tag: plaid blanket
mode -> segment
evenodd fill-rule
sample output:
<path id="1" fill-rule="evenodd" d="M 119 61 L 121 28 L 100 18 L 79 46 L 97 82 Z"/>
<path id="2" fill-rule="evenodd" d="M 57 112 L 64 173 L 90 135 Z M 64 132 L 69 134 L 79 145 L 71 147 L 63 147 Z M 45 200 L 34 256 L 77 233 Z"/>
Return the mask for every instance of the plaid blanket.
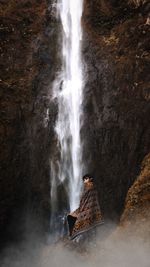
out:
<path id="1" fill-rule="evenodd" d="M 89 187 L 84 189 L 83 195 L 82 195 L 80 203 L 79 208 L 72 213 L 67 216 L 67 220 L 69 228 L 69 234 L 71 239 L 73 239 L 79 235 L 80 234 L 90 230 L 91 229 L 96 226 L 103 223 L 102 215 L 101 212 L 98 200 L 97 192 L 93 184 L 93 182 Z"/>

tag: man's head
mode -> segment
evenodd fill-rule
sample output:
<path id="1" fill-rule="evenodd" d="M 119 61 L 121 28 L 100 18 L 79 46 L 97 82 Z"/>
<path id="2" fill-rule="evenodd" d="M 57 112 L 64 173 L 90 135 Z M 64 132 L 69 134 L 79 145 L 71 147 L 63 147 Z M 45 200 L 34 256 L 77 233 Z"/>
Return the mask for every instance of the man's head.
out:
<path id="1" fill-rule="evenodd" d="M 84 183 L 89 182 L 94 182 L 94 179 L 92 175 L 88 174 L 84 175 L 82 178 Z"/>

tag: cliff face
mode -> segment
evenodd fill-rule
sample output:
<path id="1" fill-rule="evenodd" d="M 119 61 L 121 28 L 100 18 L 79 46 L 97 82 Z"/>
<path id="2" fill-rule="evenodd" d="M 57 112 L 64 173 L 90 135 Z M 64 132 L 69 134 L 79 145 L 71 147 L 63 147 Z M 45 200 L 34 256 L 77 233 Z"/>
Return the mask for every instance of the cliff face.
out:
<path id="1" fill-rule="evenodd" d="M 1 164 L 0 193 L 0 231 L 5 233 L 4 229 L 10 228 L 10 232 L 14 232 L 16 227 L 18 233 L 20 223 L 24 213 L 35 213 L 36 218 L 46 218 L 48 227 L 49 209 L 49 165 L 50 141 L 53 134 L 53 124 L 55 116 L 55 110 L 53 106 L 47 111 L 50 105 L 51 83 L 54 79 L 56 70 L 56 64 L 57 60 L 56 55 L 57 24 L 51 6 L 51 1 L 30 1 L 24 0 L 20 1 L 14 0 L 8 1 L 1 1 L 0 12 L 1 17 L 0 28 L 2 40 L 1 45 L 1 78 L 0 82 L 1 86 L 1 122 L 0 126 L 1 138 L 1 154 L 0 158 Z M 14 220 L 15 225 L 11 225 Z"/>
<path id="2" fill-rule="evenodd" d="M 83 28 L 84 34 L 83 52 L 85 84 L 83 109 L 85 114 L 81 133 L 84 145 L 84 160 L 86 164 L 85 171 L 93 172 L 97 180 L 101 206 L 107 216 L 120 215 L 123 209 L 124 201 L 128 190 L 135 180 L 139 171 L 141 162 L 150 149 L 150 129 L 149 125 L 150 103 L 150 94 L 148 77 L 149 71 L 149 20 L 148 15 L 149 5 L 148 1 L 122 1 L 84 0 Z M 55 1 L 32 0 L 10 0 L 8 4 L 4 1 L 0 1 L 0 11 L 1 19 L 0 28 L 2 40 L 0 48 L 2 57 L 1 66 L 1 115 L 0 125 L 1 139 L 1 147 L 0 210 L 0 231 L 5 234 L 6 227 L 12 233 L 16 229 L 17 233 L 25 214 L 31 214 L 44 228 L 48 229 L 50 210 L 49 161 L 51 153 L 56 154 L 53 134 L 57 111 L 56 105 L 51 102 L 52 88 L 52 83 L 59 68 L 58 45 L 58 33 L 60 33 L 60 25 L 55 13 Z"/>
<path id="3" fill-rule="evenodd" d="M 123 208 L 125 197 L 128 190 L 136 178 L 141 162 L 150 149 L 150 132 L 149 119 L 150 109 L 149 66 L 150 59 L 149 50 L 149 31 L 150 25 L 148 15 L 149 5 L 148 1 L 141 1 L 135 4 L 136 1 L 110 1 L 94 0 L 96 1 L 84 0 L 84 7 L 83 21 L 84 35 L 83 55 L 85 62 L 85 87 L 84 108 L 85 120 L 83 124 L 82 137 L 83 137 L 85 157 L 88 171 L 93 171 L 96 177 L 100 195 L 100 201 L 105 213 L 109 216 L 114 212 L 119 215 Z"/>

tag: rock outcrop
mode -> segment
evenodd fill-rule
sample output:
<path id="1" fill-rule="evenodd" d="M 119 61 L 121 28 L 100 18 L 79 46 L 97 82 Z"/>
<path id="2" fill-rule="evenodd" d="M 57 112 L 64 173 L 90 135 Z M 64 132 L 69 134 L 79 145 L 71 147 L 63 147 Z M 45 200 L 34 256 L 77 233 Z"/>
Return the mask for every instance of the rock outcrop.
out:
<path id="1" fill-rule="evenodd" d="M 140 165 L 144 157 L 150 150 L 150 127 L 149 123 L 150 105 L 149 68 L 150 59 L 149 50 L 149 32 L 150 28 L 149 21 L 149 5 L 148 1 L 141 1 L 136 5 L 133 3 L 138 1 L 133 1 L 129 3 L 126 1 L 120 1 L 84 0 L 83 26 L 84 32 L 83 57 L 85 61 L 85 72 L 84 113 L 85 115 L 83 124 L 82 135 L 84 146 L 84 157 L 87 163 L 85 170 L 92 171 L 97 179 L 97 183 L 100 195 L 100 202 L 104 210 L 106 216 L 121 214 L 124 206 L 124 201 L 128 190 L 135 180 L 139 171 Z"/>
<path id="2" fill-rule="evenodd" d="M 121 233 L 125 231 L 133 234 L 137 236 L 141 236 L 147 239 L 148 240 L 150 240 L 150 187 L 150 154 L 148 154 L 142 162 L 141 171 L 135 182 L 129 190 L 126 198 L 125 207 L 123 214 L 120 221 L 120 227 Z"/>

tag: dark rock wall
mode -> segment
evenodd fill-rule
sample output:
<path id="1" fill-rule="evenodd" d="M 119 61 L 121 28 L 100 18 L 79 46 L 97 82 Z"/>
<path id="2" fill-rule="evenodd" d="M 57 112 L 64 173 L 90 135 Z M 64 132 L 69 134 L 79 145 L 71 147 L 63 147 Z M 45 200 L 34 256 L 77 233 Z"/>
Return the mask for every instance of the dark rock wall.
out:
<path id="1" fill-rule="evenodd" d="M 106 216 L 115 215 L 120 214 L 123 208 L 126 194 L 136 177 L 139 170 L 140 164 L 145 155 L 150 151 L 150 126 L 149 122 L 150 106 L 149 67 L 150 60 L 149 51 L 149 20 L 148 16 L 149 4 L 145 2 L 145 4 L 138 7 L 129 4 L 125 1 L 118 1 L 84 0 L 83 26 L 84 32 L 83 57 L 85 61 L 84 70 L 85 76 L 85 87 L 83 109 L 84 107 L 84 119 L 82 132 L 82 136 L 84 144 L 84 159 L 86 163 L 86 170 L 93 173 L 96 177 L 100 198 L 100 202 Z"/>
<path id="2" fill-rule="evenodd" d="M 57 48 L 56 43 L 58 31 L 55 9 L 51 7 L 51 1 L 42 1 L 12 0 L 10 1 L 0 1 L 0 13 L 1 17 L 0 26 L 1 36 L 2 40 L 0 48 L 1 52 L 1 80 L 0 78 L 1 89 L 0 93 L 1 109 L 0 129 L 1 135 L 1 152 L 0 159 L 1 163 L 0 192 L 0 231 L 5 234 L 6 229 L 12 233 L 16 230 L 19 237 L 19 225 L 27 223 L 24 220 L 24 215 L 30 217 L 35 217 L 35 221 L 41 220 L 41 226 L 48 230 L 49 218 L 49 208 L 50 204 L 49 195 L 49 181 L 50 177 L 49 172 L 49 161 L 51 138 L 53 134 L 53 125 L 55 118 L 55 107 L 51 105 L 52 83 L 55 77 L 57 66 L 56 50 Z"/>

